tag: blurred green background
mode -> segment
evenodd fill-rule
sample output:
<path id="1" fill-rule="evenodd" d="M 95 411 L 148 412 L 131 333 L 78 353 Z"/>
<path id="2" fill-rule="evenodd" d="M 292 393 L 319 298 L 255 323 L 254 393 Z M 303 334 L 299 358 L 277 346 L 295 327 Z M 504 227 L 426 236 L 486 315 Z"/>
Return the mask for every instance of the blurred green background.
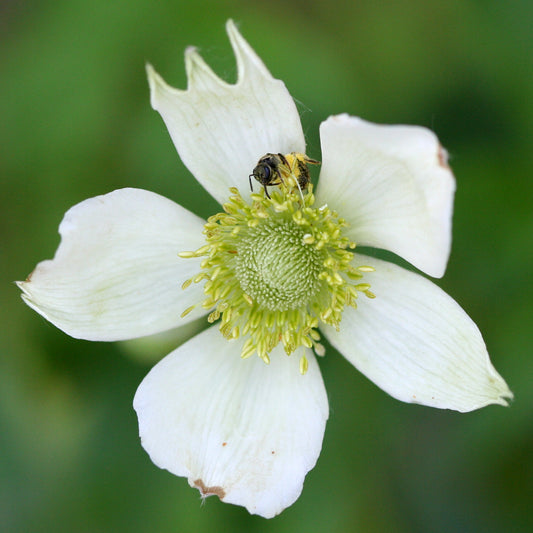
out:
<path id="1" fill-rule="evenodd" d="M 202 532 L 206 531 L 295 532 L 533 532 L 533 398 L 531 354 L 532 341 L 533 219 L 532 153 L 533 95 L 533 2 L 487 0 L 322 2 L 318 0 L 228 1 L 66 0 L 44 1 L 4 0 L 0 5 L 0 281 L 0 530 L 11 532 Z M 207 217 L 218 208 L 179 161 L 160 117 L 150 107 L 144 65 L 149 59 L 170 83 L 183 88 L 186 83 L 182 55 L 187 44 L 199 45 L 206 60 L 226 79 L 234 80 L 235 66 L 223 25 L 230 16 L 276 77 L 283 79 L 300 106 L 311 157 L 321 158 L 317 126 L 330 114 L 346 112 L 377 122 L 422 124 L 434 130 L 449 151 L 458 184 L 455 207 L 453 248 L 447 275 L 437 282 L 466 309 L 482 330 L 493 362 L 517 396 L 510 409 L 492 406 L 466 415 L 403 404 L 387 396 L 331 350 L 321 364 L 332 407 L 321 456 L 315 469 L 308 474 L 301 499 L 270 522 L 210 497 L 202 506 L 198 494 L 185 481 L 153 466 L 139 443 L 136 417 L 131 405 L 134 392 L 154 360 L 164 355 L 164 348 L 153 349 L 152 361 L 134 358 L 125 345 L 74 341 L 23 305 L 13 280 L 25 278 L 39 260 L 52 257 L 59 240 L 56 229 L 66 209 L 84 199 L 129 185 L 158 192 Z"/>

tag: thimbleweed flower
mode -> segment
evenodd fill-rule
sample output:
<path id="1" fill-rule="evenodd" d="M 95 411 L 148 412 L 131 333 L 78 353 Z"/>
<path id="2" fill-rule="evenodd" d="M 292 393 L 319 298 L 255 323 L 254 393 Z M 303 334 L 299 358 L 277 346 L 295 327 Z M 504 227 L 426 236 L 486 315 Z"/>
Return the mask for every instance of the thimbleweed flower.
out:
<path id="1" fill-rule="evenodd" d="M 422 276 L 385 261 L 359 254 L 355 244 L 391 250 L 426 274 L 442 277 L 450 251 L 452 203 L 455 183 L 444 152 L 433 133 L 420 127 L 375 125 L 347 115 L 332 116 L 320 126 L 322 161 L 318 188 L 308 185 L 304 137 L 296 107 L 283 83 L 273 78 L 230 20 L 226 27 L 237 60 L 238 80 L 233 86 L 220 80 L 191 47 L 185 55 L 189 85 L 186 91 L 171 88 L 148 66 L 152 106 L 161 113 L 182 161 L 223 208 L 206 222 L 171 201 L 144 190 L 124 189 L 84 201 L 68 211 L 59 229 L 62 240 L 53 260 L 41 262 L 27 280 L 18 284 L 27 304 L 72 337 L 102 341 L 130 339 L 168 330 L 205 314 L 212 325 L 160 361 L 142 381 L 134 400 L 143 445 L 156 465 L 185 478 L 205 496 L 213 494 L 267 518 L 279 513 L 299 497 L 306 473 L 314 466 L 320 451 L 329 405 L 315 354 L 324 355 L 323 337 L 378 386 L 399 400 L 466 412 L 494 403 L 506 405 L 512 393 L 492 366 L 479 330 L 457 303 Z M 267 154 L 271 167 L 257 164 Z M 257 192 L 248 190 L 253 180 Z"/>

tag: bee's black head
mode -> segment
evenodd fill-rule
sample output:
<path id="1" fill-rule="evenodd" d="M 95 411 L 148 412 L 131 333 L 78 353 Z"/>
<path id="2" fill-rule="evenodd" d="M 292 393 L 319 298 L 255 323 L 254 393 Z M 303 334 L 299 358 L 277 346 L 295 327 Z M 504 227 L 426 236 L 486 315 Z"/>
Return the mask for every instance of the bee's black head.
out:
<path id="1" fill-rule="evenodd" d="M 268 185 L 272 180 L 273 171 L 273 167 L 265 161 L 261 161 L 254 169 L 252 175 L 257 181 L 263 185 Z"/>
<path id="2" fill-rule="evenodd" d="M 278 184 L 277 179 L 279 176 L 279 171 L 277 168 L 279 164 L 279 160 L 275 154 L 265 154 L 258 162 L 249 177 L 250 187 L 253 190 L 251 178 L 254 177 L 264 188 L 267 197 L 270 198 L 266 186 Z"/>

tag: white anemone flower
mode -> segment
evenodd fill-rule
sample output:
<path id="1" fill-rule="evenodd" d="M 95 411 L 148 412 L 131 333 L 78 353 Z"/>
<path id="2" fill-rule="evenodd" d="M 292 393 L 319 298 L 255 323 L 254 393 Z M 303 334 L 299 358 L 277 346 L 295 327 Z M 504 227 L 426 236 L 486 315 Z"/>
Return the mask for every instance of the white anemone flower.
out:
<path id="1" fill-rule="evenodd" d="M 123 189 L 81 202 L 67 212 L 59 228 L 62 239 L 54 258 L 40 263 L 26 281 L 18 283 L 26 303 L 70 336 L 97 341 L 113 341 L 141 337 L 168 330 L 205 314 L 212 325 L 161 360 L 143 380 L 134 398 L 143 445 L 156 465 L 185 478 L 205 496 L 213 495 L 265 517 L 273 517 L 299 498 L 306 473 L 316 464 L 329 411 L 327 396 L 315 354 L 324 355 L 320 334 L 380 388 L 401 401 L 466 412 L 491 404 L 506 405 L 513 394 L 491 364 L 479 330 L 458 304 L 423 276 L 379 259 L 358 254 L 354 243 L 395 252 L 425 274 L 438 278 L 444 273 L 450 249 L 452 206 L 455 182 L 435 134 L 421 127 L 376 125 L 348 115 L 331 116 L 320 127 L 322 161 L 318 189 L 296 187 L 297 170 L 278 175 L 278 186 L 250 191 L 249 177 L 264 154 L 285 154 L 286 162 L 305 161 L 305 141 L 297 109 L 283 82 L 274 79 L 230 20 L 226 27 L 237 60 L 238 81 L 231 85 L 218 78 L 192 47 L 185 52 L 188 90 L 173 89 L 148 65 L 152 106 L 162 115 L 180 157 L 195 177 L 224 208 L 206 222 L 168 199 L 144 190 Z"/>

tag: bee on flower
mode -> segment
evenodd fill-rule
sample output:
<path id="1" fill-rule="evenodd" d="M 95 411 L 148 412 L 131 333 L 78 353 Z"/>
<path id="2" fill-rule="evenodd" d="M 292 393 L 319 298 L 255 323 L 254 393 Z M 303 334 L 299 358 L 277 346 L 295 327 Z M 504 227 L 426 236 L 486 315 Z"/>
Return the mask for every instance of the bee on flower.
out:
<path id="1" fill-rule="evenodd" d="M 316 165 L 320 164 L 318 161 L 311 159 L 304 154 L 294 153 L 284 155 L 282 154 L 267 154 L 260 159 L 249 177 L 250 188 L 253 192 L 253 188 L 251 178 L 253 177 L 264 187 L 265 195 L 271 199 L 266 186 L 279 185 L 286 187 L 297 187 L 302 195 L 302 189 L 306 189 L 310 182 L 310 176 L 307 164 L 312 164 Z"/>
<path id="2" fill-rule="evenodd" d="M 172 201 L 142 189 L 123 189 L 79 203 L 67 212 L 59 228 L 62 239 L 54 258 L 40 263 L 26 281 L 18 283 L 25 303 L 72 337 L 98 341 L 115 341 L 157 334 L 206 315 L 208 327 L 160 361 L 141 382 L 134 399 L 142 444 L 156 465 L 185 478 L 205 496 L 212 495 L 265 517 L 273 517 L 300 497 L 305 476 L 317 462 L 330 409 L 316 356 L 325 354 L 322 337 L 380 388 L 401 401 L 466 412 L 492 404 L 506 405 L 512 394 L 492 365 L 479 330 L 457 303 L 422 275 L 358 252 L 359 245 L 393 251 L 429 277 L 443 276 L 451 246 L 451 219 L 455 181 L 435 134 L 421 127 L 376 125 L 348 115 L 331 116 L 320 126 L 321 154 L 316 160 L 307 155 L 304 135 L 296 107 L 283 82 L 275 80 L 230 20 L 226 27 L 237 60 L 238 82 L 230 85 L 217 77 L 193 47 L 185 50 L 188 90 L 170 88 L 150 65 L 147 69 L 153 107 L 161 114 L 182 161 L 222 208 L 205 221 Z M 307 165 L 317 163 L 322 162 L 317 189 L 310 183 Z M 251 192 L 253 178 L 263 187 Z"/>

